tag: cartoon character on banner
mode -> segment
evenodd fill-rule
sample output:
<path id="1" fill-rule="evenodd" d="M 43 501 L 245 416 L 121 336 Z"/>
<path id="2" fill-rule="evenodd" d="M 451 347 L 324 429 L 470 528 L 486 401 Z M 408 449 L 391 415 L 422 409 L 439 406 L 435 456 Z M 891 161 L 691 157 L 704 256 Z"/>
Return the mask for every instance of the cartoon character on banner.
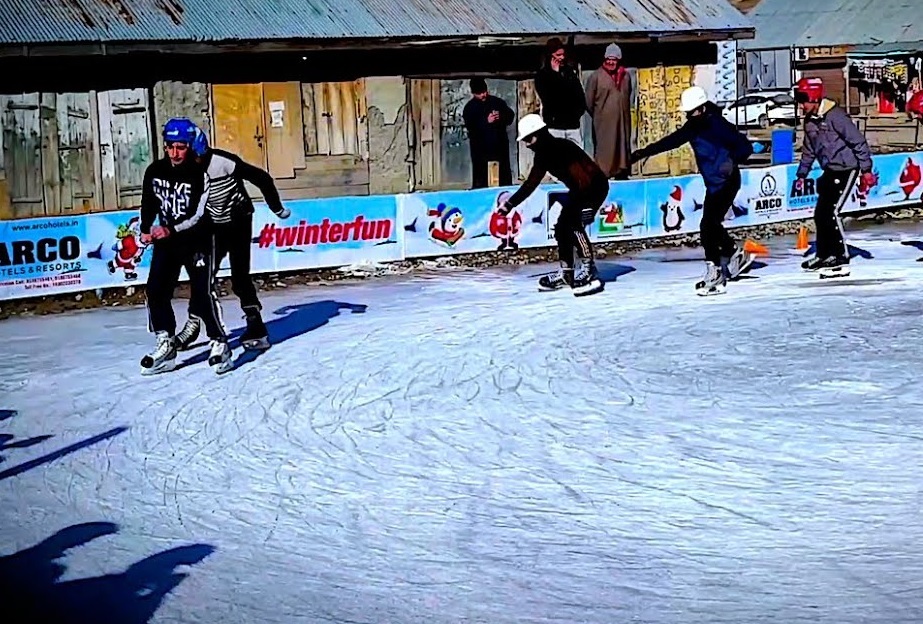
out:
<path id="1" fill-rule="evenodd" d="M 624 211 L 622 205 L 617 202 L 610 202 L 602 206 L 597 217 L 598 223 L 597 227 L 600 235 L 614 235 L 619 233 L 625 228 L 624 215 Z"/>
<path id="2" fill-rule="evenodd" d="M 854 186 L 853 200 L 858 203 L 860 207 L 867 207 L 869 193 L 879 182 L 880 177 L 879 172 L 875 169 L 871 178 L 871 183 L 867 182 L 864 175 L 859 175 L 858 183 Z"/>
<path id="3" fill-rule="evenodd" d="M 923 175 L 921 175 L 921 167 L 914 162 L 912 157 L 908 157 L 907 161 L 900 175 L 899 182 L 900 187 L 904 194 L 904 201 L 910 200 L 911 196 L 923 180 Z"/>
<path id="4" fill-rule="evenodd" d="M 502 215 L 497 211 L 512 194 L 508 191 L 504 191 L 498 195 L 489 222 L 489 231 L 490 235 L 499 240 L 498 251 L 508 250 L 517 250 L 519 247 L 515 239 L 520 235 L 523 219 L 522 215 L 518 207 L 513 209 L 508 215 Z"/>
<path id="5" fill-rule="evenodd" d="M 450 207 L 441 202 L 435 209 L 429 209 L 427 214 L 430 218 L 429 233 L 433 240 L 448 247 L 454 247 L 465 235 L 465 230 L 462 226 L 464 219 L 463 213 L 456 207 Z"/>
<path id="6" fill-rule="evenodd" d="M 149 245 L 141 242 L 140 237 L 140 217 L 134 217 L 126 224 L 119 224 L 115 236 L 116 242 L 111 248 L 115 253 L 115 257 L 107 262 L 108 272 L 113 275 L 119 269 L 123 270 L 125 280 L 129 281 L 137 279 L 136 269 Z"/>
<path id="7" fill-rule="evenodd" d="M 685 220 L 685 216 L 682 210 L 683 196 L 683 191 L 681 187 L 676 185 L 666 201 L 661 204 L 660 208 L 662 212 L 662 226 L 665 233 L 680 231 Z M 698 209 L 698 203 L 695 208 Z"/>

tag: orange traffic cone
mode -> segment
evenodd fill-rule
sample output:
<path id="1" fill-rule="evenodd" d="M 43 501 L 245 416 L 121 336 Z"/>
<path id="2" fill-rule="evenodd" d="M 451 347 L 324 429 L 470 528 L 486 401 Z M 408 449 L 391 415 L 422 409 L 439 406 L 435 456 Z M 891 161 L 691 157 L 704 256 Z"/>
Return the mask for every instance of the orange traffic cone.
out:
<path id="1" fill-rule="evenodd" d="M 754 241 L 749 239 L 748 238 L 745 242 L 743 247 L 746 252 L 759 256 L 759 255 L 768 256 L 769 254 L 769 249 L 765 246 Z"/>
<path id="2" fill-rule="evenodd" d="M 796 250 L 801 251 L 808 249 L 809 245 L 808 232 L 806 227 L 802 226 L 799 230 L 797 242 L 796 246 Z"/>

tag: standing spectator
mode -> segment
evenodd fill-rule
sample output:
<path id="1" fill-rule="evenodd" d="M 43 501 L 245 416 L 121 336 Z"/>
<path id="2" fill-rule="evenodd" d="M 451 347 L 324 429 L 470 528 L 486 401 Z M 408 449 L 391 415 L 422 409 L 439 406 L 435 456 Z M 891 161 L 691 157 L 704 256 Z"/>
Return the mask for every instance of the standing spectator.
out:
<path id="1" fill-rule="evenodd" d="M 586 103 L 584 91 L 577 68 L 568 59 L 564 44 L 557 38 L 552 38 L 547 41 L 545 65 L 538 71 L 535 80 L 535 87 L 542 104 L 542 117 L 552 135 L 559 138 L 569 139 L 582 148 L 583 144 L 580 128 L 581 119 L 586 110 Z"/>
<path id="2" fill-rule="evenodd" d="M 619 180 L 628 179 L 630 172 L 631 110 L 631 79 L 627 71 L 621 64 L 622 52 L 619 46 L 613 43 L 606 48 L 604 61 L 601 67 L 591 75 L 587 82 L 586 97 L 587 108 L 592 118 L 593 139 L 595 151 L 594 158 L 607 177 Z"/>
<path id="3" fill-rule="evenodd" d="M 472 97 L 463 110 L 463 116 L 469 139 L 472 168 L 472 189 L 484 188 L 488 186 L 488 162 L 493 161 L 499 162 L 499 186 L 511 186 L 512 180 L 508 135 L 507 128 L 513 121 L 515 117 L 514 113 L 504 100 L 490 94 L 484 78 L 472 78 L 469 84 Z"/>

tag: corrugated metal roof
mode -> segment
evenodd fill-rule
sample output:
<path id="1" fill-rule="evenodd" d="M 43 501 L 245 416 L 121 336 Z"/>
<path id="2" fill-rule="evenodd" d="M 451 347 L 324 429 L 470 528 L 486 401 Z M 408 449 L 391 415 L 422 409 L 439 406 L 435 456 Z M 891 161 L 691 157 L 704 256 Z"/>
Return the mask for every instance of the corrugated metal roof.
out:
<path id="1" fill-rule="evenodd" d="M 0 44 L 75 43 L 107 43 L 141 41 L 213 41 L 355 38 L 426 38 L 493 35 L 529 35 L 555 33 L 634 33 L 651 32 L 674 33 L 711 30 L 736 31 L 753 29 L 748 19 L 724 0 L 0 0 L 5 8 L 0 14 Z"/>
<path id="2" fill-rule="evenodd" d="M 923 22 L 919 0 L 763 0 L 748 14 L 756 28 L 756 38 L 742 42 L 740 47 L 747 49 L 770 49 L 777 48 L 890 43 L 923 40 Z"/>

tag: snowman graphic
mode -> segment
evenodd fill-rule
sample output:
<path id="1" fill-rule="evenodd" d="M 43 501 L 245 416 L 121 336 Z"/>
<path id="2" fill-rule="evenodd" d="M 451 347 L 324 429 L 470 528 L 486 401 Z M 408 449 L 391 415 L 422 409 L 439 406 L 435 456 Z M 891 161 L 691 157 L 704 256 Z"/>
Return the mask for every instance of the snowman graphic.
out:
<path id="1" fill-rule="evenodd" d="M 681 230 L 685 217 L 682 210 L 682 205 L 683 193 L 681 187 L 676 184 L 667 201 L 661 205 L 662 217 L 662 224 L 664 232 L 672 232 Z"/>
<path id="2" fill-rule="evenodd" d="M 434 241 L 452 247 L 458 243 L 465 235 L 465 230 L 462 226 L 464 217 L 460 209 L 456 207 L 449 207 L 445 203 L 441 203 L 434 209 L 429 209 L 427 214 L 432 219 L 429 226 L 429 234 Z"/>

